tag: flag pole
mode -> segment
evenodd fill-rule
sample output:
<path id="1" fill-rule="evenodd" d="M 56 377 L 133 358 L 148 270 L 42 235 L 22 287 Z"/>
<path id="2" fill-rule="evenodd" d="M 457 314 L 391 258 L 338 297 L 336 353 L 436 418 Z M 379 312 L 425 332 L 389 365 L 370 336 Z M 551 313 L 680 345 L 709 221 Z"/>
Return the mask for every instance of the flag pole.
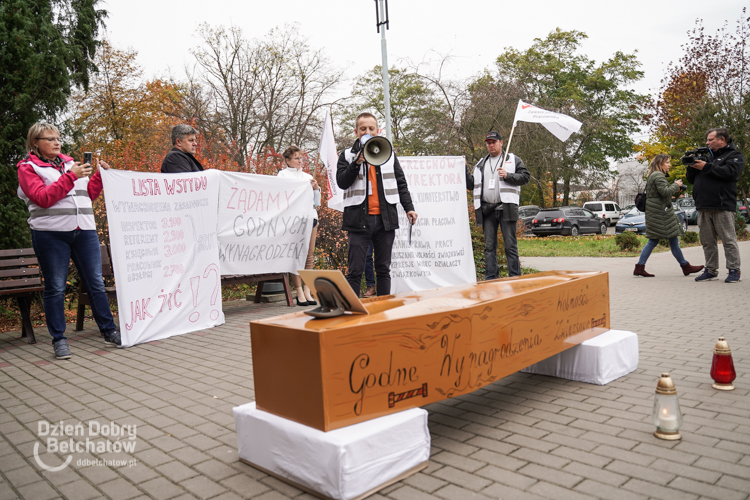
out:
<path id="1" fill-rule="evenodd" d="M 501 168 L 504 168 L 505 162 L 506 162 L 510 147 L 512 140 L 512 139 L 516 124 L 515 120 L 509 137 L 509 141 L 507 147 L 506 149 L 505 147 L 505 152 L 501 166 Z"/>

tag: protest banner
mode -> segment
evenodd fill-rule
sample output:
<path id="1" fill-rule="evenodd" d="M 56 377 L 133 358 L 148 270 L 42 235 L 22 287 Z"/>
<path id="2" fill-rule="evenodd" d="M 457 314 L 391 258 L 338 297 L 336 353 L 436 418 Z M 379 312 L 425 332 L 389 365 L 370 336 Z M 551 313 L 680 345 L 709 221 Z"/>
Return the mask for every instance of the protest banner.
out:
<path id="1" fill-rule="evenodd" d="M 476 282 L 476 277 L 469 223 L 465 182 L 465 159 L 461 157 L 398 157 L 405 175 L 415 209 L 419 217 L 416 224 L 411 228 L 402 206 L 398 205 L 399 225 L 393 247 L 391 269 L 391 293 L 423 290 L 446 286 Z"/>
<path id="2" fill-rule="evenodd" d="M 221 275 L 246 275 L 282 272 L 290 272 L 296 274 L 298 269 L 304 269 L 312 230 L 313 220 L 310 214 L 313 203 L 313 192 L 309 181 L 241 173 L 221 172 L 218 218 L 218 240 Z"/>
<path id="3" fill-rule="evenodd" d="M 167 174 L 102 169 L 113 268 L 115 276 L 122 343 L 124 347 L 224 324 L 222 306 L 218 247 L 216 242 L 217 210 L 220 172 L 211 170 L 195 173 Z"/>

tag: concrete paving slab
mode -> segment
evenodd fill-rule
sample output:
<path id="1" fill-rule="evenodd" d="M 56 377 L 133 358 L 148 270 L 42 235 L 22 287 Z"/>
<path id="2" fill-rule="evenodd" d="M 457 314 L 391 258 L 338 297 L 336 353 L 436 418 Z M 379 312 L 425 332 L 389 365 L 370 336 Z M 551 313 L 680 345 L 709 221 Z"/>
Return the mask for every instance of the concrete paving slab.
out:
<path id="1" fill-rule="evenodd" d="M 439 498 L 634 498 L 750 498 L 750 277 L 735 285 L 719 280 L 700 284 L 685 276 L 670 253 L 652 254 L 646 267 L 656 278 L 636 278 L 631 275 L 638 255 L 631 258 L 521 258 L 523 266 L 539 269 L 609 271 L 612 326 L 639 334 L 640 364 L 635 372 L 602 387 L 548 377 L 517 373 L 469 395 L 427 406 L 434 454 L 427 469 L 372 496 L 376 499 Z M 122 350 L 105 349 L 93 323 L 86 323 L 84 332 L 71 332 L 73 357 L 67 361 L 55 361 L 46 331 L 37 328 L 38 343 L 31 346 L 18 340 L 18 331 L 0 335 L 0 498 L 312 498 L 302 492 L 237 461 L 232 407 L 254 399 L 248 321 L 295 311 L 282 303 L 224 302 L 226 325 Z M 653 436 L 650 415 L 656 381 L 662 371 L 672 372 L 686 418 L 682 442 L 660 441 Z M 62 466 L 61 453 L 51 454 L 47 437 L 40 435 L 40 422 L 60 424 L 82 424 L 95 447 L 78 454 L 62 471 L 44 469 Z M 727 336 L 738 375 L 735 392 L 713 390 L 709 374 L 713 347 L 719 335 Z M 121 448 L 132 440 L 120 435 L 120 449 L 95 449 L 104 438 L 90 435 L 89 423 L 136 426 L 135 449 Z M 692 264 L 704 263 L 700 246 L 682 250 Z M 750 263 L 750 242 L 739 244 L 743 260 Z"/>

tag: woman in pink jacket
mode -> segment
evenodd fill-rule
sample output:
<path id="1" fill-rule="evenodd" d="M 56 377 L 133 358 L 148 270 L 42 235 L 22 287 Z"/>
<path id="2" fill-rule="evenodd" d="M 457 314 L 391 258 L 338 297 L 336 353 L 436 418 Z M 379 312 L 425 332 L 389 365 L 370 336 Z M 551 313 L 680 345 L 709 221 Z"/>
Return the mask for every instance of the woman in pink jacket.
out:
<path id="1" fill-rule="evenodd" d="M 101 270 L 101 258 L 92 202 L 102 192 L 102 180 L 98 171 L 90 178 L 92 167 L 89 163 L 82 164 L 61 153 L 60 131 L 54 125 L 38 122 L 30 128 L 27 138 L 28 156 L 17 165 L 19 181 L 18 196 L 26 203 L 30 214 L 28 222 L 31 229 L 32 243 L 44 280 L 44 307 L 48 329 L 53 339 L 54 352 L 57 359 L 70 359 L 71 353 L 65 336 L 66 324 L 64 309 L 64 302 L 69 263 L 72 258 L 89 296 L 94 317 L 108 347 L 120 345 L 120 334 L 115 325 L 104 288 Z M 111 168 L 104 162 L 98 162 L 103 169 Z"/>

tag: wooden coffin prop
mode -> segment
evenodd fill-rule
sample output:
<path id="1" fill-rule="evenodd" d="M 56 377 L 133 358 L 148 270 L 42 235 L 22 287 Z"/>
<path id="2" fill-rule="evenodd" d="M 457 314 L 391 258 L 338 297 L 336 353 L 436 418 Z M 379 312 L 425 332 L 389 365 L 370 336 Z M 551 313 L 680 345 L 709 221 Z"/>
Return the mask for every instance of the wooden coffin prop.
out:
<path id="1" fill-rule="evenodd" d="M 347 315 L 329 319 L 315 319 L 301 312 L 250 322 L 255 393 L 257 408 L 320 430 L 327 431 L 471 392 L 609 330 L 610 324 L 608 273 L 552 271 L 532 275 L 388 296 L 364 301 L 369 315 Z"/>

